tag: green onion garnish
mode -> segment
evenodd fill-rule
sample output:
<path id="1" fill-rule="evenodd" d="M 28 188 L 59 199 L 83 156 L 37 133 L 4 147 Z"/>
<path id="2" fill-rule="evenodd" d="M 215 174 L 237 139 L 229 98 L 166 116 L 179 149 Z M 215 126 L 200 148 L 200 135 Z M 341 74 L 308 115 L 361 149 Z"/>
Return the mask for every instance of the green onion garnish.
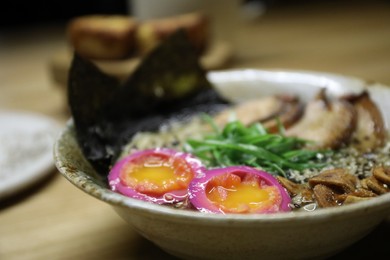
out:
<path id="1" fill-rule="evenodd" d="M 233 121 L 228 123 L 220 130 L 211 117 L 204 114 L 203 119 L 213 128 L 213 133 L 206 136 L 202 140 L 188 139 L 184 146 L 184 150 L 197 156 L 209 167 L 220 167 L 236 165 L 244 165 L 261 168 L 273 174 L 285 176 L 288 169 L 301 171 L 305 169 L 321 168 L 325 166 L 323 162 L 319 158 L 323 160 L 326 156 L 331 154 L 331 150 L 320 151 L 304 149 L 305 145 L 310 142 L 299 138 L 284 136 L 284 129 L 281 125 L 277 134 L 269 133 L 259 122 L 248 127 L 244 126 L 240 121 Z"/>

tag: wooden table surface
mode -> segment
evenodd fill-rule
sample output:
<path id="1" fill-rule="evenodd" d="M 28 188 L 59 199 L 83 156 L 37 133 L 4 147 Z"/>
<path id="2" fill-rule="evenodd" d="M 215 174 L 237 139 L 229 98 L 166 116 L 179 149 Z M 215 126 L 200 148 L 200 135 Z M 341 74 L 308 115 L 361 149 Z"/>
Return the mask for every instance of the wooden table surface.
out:
<path id="1" fill-rule="evenodd" d="M 323 71 L 348 75 L 381 82 L 390 86 L 390 3 L 383 1 L 347 1 L 341 4 L 336 0 L 329 4 L 312 4 L 276 6 L 259 19 L 250 21 L 240 18 L 224 17 L 226 23 L 219 23 L 216 27 L 215 37 L 222 38 L 232 44 L 235 53 L 226 68 L 290 69 Z M 68 182 L 54 168 L 48 177 L 29 189 L 12 197 L 0 200 L 0 259 L 154 259 L 173 259 L 171 257 L 136 233 L 107 205 L 87 195 Z M 52 79 L 48 67 L 48 62 L 53 54 L 67 46 L 64 31 L 65 25 L 46 25 L 41 27 L 15 31 L 0 32 L 0 108 L 34 111 L 47 115 L 57 120 L 62 124 L 69 118 L 64 88 L 59 87 Z M 333 258 L 341 259 L 347 256 L 370 256 L 381 253 L 387 254 L 385 238 L 390 236 L 390 221 L 386 221 L 361 241 Z M 232 15 L 228 11 L 221 16 Z"/>

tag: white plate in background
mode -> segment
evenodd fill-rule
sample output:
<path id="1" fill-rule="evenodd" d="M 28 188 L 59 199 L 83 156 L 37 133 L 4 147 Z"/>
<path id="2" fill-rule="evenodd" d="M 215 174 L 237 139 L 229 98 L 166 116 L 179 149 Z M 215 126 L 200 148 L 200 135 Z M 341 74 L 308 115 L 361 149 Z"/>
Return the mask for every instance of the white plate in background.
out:
<path id="1" fill-rule="evenodd" d="M 25 189 L 36 183 L 51 172 L 54 168 L 52 151 L 55 138 L 60 130 L 59 124 L 54 120 L 46 116 L 29 112 L 15 111 L 0 111 L 0 200 L 1 200 Z"/>

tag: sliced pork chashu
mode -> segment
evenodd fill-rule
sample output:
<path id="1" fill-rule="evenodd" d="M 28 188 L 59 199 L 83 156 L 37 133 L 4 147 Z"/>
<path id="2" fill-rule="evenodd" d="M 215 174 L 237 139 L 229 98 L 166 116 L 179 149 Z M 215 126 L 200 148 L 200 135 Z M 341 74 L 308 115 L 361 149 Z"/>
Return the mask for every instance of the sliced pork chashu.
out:
<path id="1" fill-rule="evenodd" d="M 354 147 L 361 151 L 365 152 L 374 150 L 375 148 L 383 146 L 386 138 L 386 131 L 384 121 L 381 113 L 374 101 L 371 98 L 368 91 L 363 91 L 361 94 L 345 96 L 344 99 L 352 103 L 356 110 L 357 114 L 357 121 L 356 128 L 352 136 L 351 143 Z"/>
<path id="2" fill-rule="evenodd" d="M 293 126 L 286 130 L 286 136 L 293 136 L 312 141 L 314 141 L 307 146 L 317 149 L 328 148 L 335 149 L 340 147 L 349 141 L 352 134 L 356 126 L 356 113 L 352 104 L 342 99 L 328 99 L 326 96 L 326 89 L 323 87 L 314 99 L 308 103 L 301 119 Z"/>
<path id="3" fill-rule="evenodd" d="M 272 117 L 265 120 L 261 120 L 260 123 L 271 133 L 275 133 L 279 131 L 279 122 L 286 130 L 290 127 L 300 119 L 303 114 L 303 110 L 304 106 L 303 105 L 296 96 L 291 96 L 286 95 L 282 96 L 278 96 L 278 99 L 284 104 L 278 114 Z"/>
<path id="4" fill-rule="evenodd" d="M 297 121 L 301 116 L 303 112 L 303 106 L 296 96 L 284 95 L 276 95 L 272 96 L 262 97 L 243 102 L 236 105 L 233 108 L 225 110 L 214 117 L 216 125 L 223 126 L 230 121 L 236 119 L 242 122 L 246 127 L 257 122 L 262 123 L 265 128 L 270 132 L 276 132 L 278 128 L 277 118 L 282 125 L 287 128 Z"/>

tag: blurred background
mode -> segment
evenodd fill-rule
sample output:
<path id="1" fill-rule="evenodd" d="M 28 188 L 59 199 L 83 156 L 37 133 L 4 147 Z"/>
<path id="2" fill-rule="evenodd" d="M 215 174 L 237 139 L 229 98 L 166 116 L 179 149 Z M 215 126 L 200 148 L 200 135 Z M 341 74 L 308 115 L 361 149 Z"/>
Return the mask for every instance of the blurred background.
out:
<path id="1" fill-rule="evenodd" d="M 132 14 L 134 6 L 138 5 L 137 1 L 127 0 L 87 0 L 81 1 L 71 0 L 64 2 L 56 2 L 41 0 L 32 1 L 11 2 L 4 6 L 0 10 L 0 27 L 2 30 L 19 29 L 26 27 L 38 26 L 46 24 L 64 24 L 70 19 L 80 15 L 101 13 L 99 14 Z M 304 0 L 239 0 L 233 1 L 237 7 L 247 19 L 257 18 L 264 14 L 268 10 L 276 8 L 306 8 L 317 5 L 337 8 L 345 4 L 353 9 L 363 4 L 363 6 L 370 6 L 380 4 L 390 4 L 389 0 L 378 0 L 368 1 L 352 0 L 348 1 L 342 0 L 320 0 L 316 1 Z M 216 5 L 223 9 L 223 3 L 230 2 L 230 0 L 226 1 L 215 0 Z M 191 3 L 191 1 L 180 1 L 185 5 L 189 6 L 199 5 Z M 159 1 L 161 2 L 169 4 L 169 1 Z M 204 2 L 204 0 L 197 0 L 198 3 Z M 364 7 L 361 7 L 363 12 Z M 149 2 L 147 0 L 142 2 Z"/>
<path id="2" fill-rule="evenodd" d="M 0 25 L 2 29 L 21 29 L 26 27 L 38 26 L 48 24 L 65 24 L 69 19 L 80 15 L 100 13 L 111 14 L 127 14 L 128 10 L 128 2 L 125 0 L 90 0 L 78 1 L 74 0 L 64 1 L 51 1 L 38 0 L 34 1 L 12 1 L 5 5 L 0 10 Z"/>
<path id="3" fill-rule="evenodd" d="M 66 29 L 69 21 L 78 16 L 90 14 L 117 14 L 137 16 L 147 15 L 145 9 L 152 15 L 172 8 L 174 3 L 202 6 L 211 18 L 212 34 L 211 39 L 228 45 L 228 50 L 218 52 L 213 52 L 217 65 L 211 69 L 242 68 L 249 67 L 264 68 L 278 68 L 325 71 L 350 75 L 390 84 L 389 61 L 390 49 L 390 2 L 386 0 L 363 1 L 359 0 L 348 1 L 344 0 L 311 1 L 297 0 L 224 0 L 209 1 L 205 0 L 191 1 L 168 0 L 151 3 L 156 7 L 156 3 L 161 4 L 156 8 L 144 8 L 142 14 L 139 6 L 149 4 L 149 0 L 106 0 L 62 1 L 58 2 L 39 0 L 35 1 L 11 2 L 0 9 L 0 77 L 2 81 L 1 89 L 18 87 L 25 96 L 39 95 L 39 87 L 31 88 L 32 81 L 20 82 L 32 75 L 41 75 L 35 78 L 38 85 L 50 87 L 58 83 L 57 75 L 51 69 L 53 58 L 69 46 L 69 40 L 66 35 Z M 19 103 L 6 93 L 0 96 L 0 104 L 16 108 Z M 16 68 L 25 76 L 15 78 Z M 58 104 L 64 101 L 58 97 Z M 35 104 L 40 111 L 41 104 Z M 60 110 L 53 107 L 53 111 Z M 42 66 L 29 66 L 33 64 Z"/>
<path id="4" fill-rule="evenodd" d="M 89 0 L 79 1 L 73 0 L 57 2 L 40 0 L 35 1 L 29 1 L 15 2 L 13 1 L 0 9 L 0 25 L 2 29 L 17 29 L 45 24 L 60 24 L 65 23 L 72 18 L 80 15 L 101 13 L 106 14 L 130 14 L 132 11 L 132 5 L 131 1 L 125 0 Z M 256 16 L 263 13 L 267 8 L 280 4 L 286 5 L 297 4 L 301 4 L 305 1 L 293 0 L 282 1 L 282 0 L 242 0 L 238 2 L 243 8 L 247 15 Z M 307 1 L 305 2 L 314 2 L 312 1 Z"/>

